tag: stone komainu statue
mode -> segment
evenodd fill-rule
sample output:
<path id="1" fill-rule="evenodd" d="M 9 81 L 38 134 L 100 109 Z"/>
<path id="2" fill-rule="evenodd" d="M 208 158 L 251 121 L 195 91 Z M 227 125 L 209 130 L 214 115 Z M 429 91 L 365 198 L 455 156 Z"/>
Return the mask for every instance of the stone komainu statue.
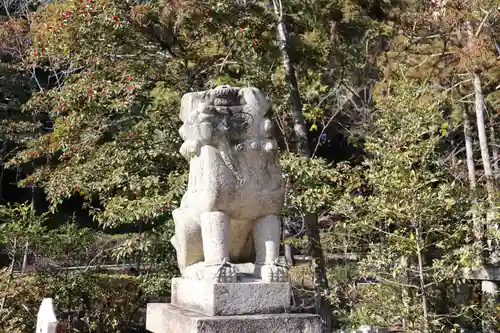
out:
<path id="1" fill-rule="evenodd" d="M 273 129 L 272 122 L 266 117 L 271 105 L 257 88 L 239 88 L 223 85 L 207 91 L 184 94 L 182 99 L 180 115 L 183 125 L 179 131 L 184 142 L 180 149 L 181 154 L 189 161 L 189 177 L 187 190 L 178 209 L 174 210 L 175 233 L 172 242 L 177 252 L 178 263 L 183 277 L 214 280 L 218 282 L 236 282 L 236 270 L 239 264 L 247 264 L 251 269 L 249 273 L 267 282 L 279 282 L 287 280 L 287 270 L 276 263 L 279 254 L 280 234 L 280 221 L 278 215 L 283 204 L 284 192 L 281 169 L 277 157 L 277 143 L 272 135 Z"/>

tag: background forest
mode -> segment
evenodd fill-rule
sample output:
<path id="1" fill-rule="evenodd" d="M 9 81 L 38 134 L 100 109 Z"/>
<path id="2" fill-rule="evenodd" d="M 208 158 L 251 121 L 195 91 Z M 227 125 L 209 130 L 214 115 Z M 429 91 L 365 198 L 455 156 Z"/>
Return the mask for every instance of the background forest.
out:
<path id="1" fill-rule="evenodd" d="M 173 228 L 172 213 L 185 189 L 187 164 L 177 151 L 180 145 L 178 112 L 181 94 L 225 84 L 259 87 L 272 102 L 287 190 L 284 215 L 283 254 L 292 267 L 296 310 L 321 313 L 326 331 L 369 324 L 406 332 L 500 332 L 500 307 L 494 297 L 499 284 L 471 279 L 466 272 L 500 265 L 498 188 L 500 148 L 500 6 L 498 0 L 265 0 L 0 0 L 0 332 L 34 332 L 36 313 L 43 297 L 53 297 L 65 332 L 144 332 L 145 303 L 168 300 L 170 279 L 177 274 L 174 251 L 169 242 Z"/>

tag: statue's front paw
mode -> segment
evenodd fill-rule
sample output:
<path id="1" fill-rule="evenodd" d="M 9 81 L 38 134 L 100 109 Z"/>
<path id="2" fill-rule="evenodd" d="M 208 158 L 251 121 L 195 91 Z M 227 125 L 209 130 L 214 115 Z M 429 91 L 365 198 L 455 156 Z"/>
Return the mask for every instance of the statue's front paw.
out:
<path id="1" fill-rule="evenodd" d="M 266 282 L 288 282 L 288 269 L 285 267 L 274 264 L 270 264 L 272 265 L 263 265 L 261 268 L 261 279 Z"/>
<path id="2" fill-rule="evenodd" d="M 233 283 L 237 282 L 237 278 L 236 273 L 234 266 L 227 264 L 228 266 L 221 267 L 215 275 L 214 278 L 214 282 L 219 283 Z"/>
<path id="3" fill-rule="evenodd" d="M 234 265 L 224 261 L 221 265 L 210 265 L 205 268 L 205 279 L 210 279 L 216 283 L 233 283 L 237 282 L 237 278 L 236 271 Z"/>

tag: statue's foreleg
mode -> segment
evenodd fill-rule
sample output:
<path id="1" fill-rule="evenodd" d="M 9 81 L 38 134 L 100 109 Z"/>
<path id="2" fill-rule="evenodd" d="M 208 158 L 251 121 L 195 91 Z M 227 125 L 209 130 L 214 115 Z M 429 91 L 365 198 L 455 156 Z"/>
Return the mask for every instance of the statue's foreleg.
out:
<path id="1" fill-rule="evenodd" d="M 276 215 L 268 215 L 256 221 L 253 232 L 256 255 L 256 275 L 262 278 L 262 280 L 269 282 L 286 282 L 288 279 L 287 269 L 279 265 L 277 262 L 279 255 L 279 249 L 281 233 L 281 226 L 280 221 Z"/>
<path id="2" fill-rule="evenodd" d="M 229 226 L 230 220 L 228 216 L 221 212 L 206 212 L 201 214 L 200 218 L 203 241 L 203 249 L 207 276 L 217 282 L 236 282 L 236 274 L 233 266 L 228 263 L 229 259 L 229 238 L 230 230 Z"/>

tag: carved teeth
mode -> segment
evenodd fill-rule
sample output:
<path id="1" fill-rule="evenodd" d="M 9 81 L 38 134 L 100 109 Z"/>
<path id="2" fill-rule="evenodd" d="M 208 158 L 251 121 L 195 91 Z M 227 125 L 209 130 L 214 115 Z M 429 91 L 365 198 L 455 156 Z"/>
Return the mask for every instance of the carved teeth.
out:
<path id="1" fill-rule="evenodd" d="M 233 101 L 229 99 L 218 97 L 217 97 L 212 100 L 212 104 L 215 106 L 228 106 L 236 104 Z"/>
<path id="2" fill-rule="evenodd" d="M 215 108 L 217 112 L 227 114 L 232 114 L 239 113 L 243 111 L 243 106 L 239 105 L 232 105 L 230 106 L 217 106 L 213 107 Z"/>

